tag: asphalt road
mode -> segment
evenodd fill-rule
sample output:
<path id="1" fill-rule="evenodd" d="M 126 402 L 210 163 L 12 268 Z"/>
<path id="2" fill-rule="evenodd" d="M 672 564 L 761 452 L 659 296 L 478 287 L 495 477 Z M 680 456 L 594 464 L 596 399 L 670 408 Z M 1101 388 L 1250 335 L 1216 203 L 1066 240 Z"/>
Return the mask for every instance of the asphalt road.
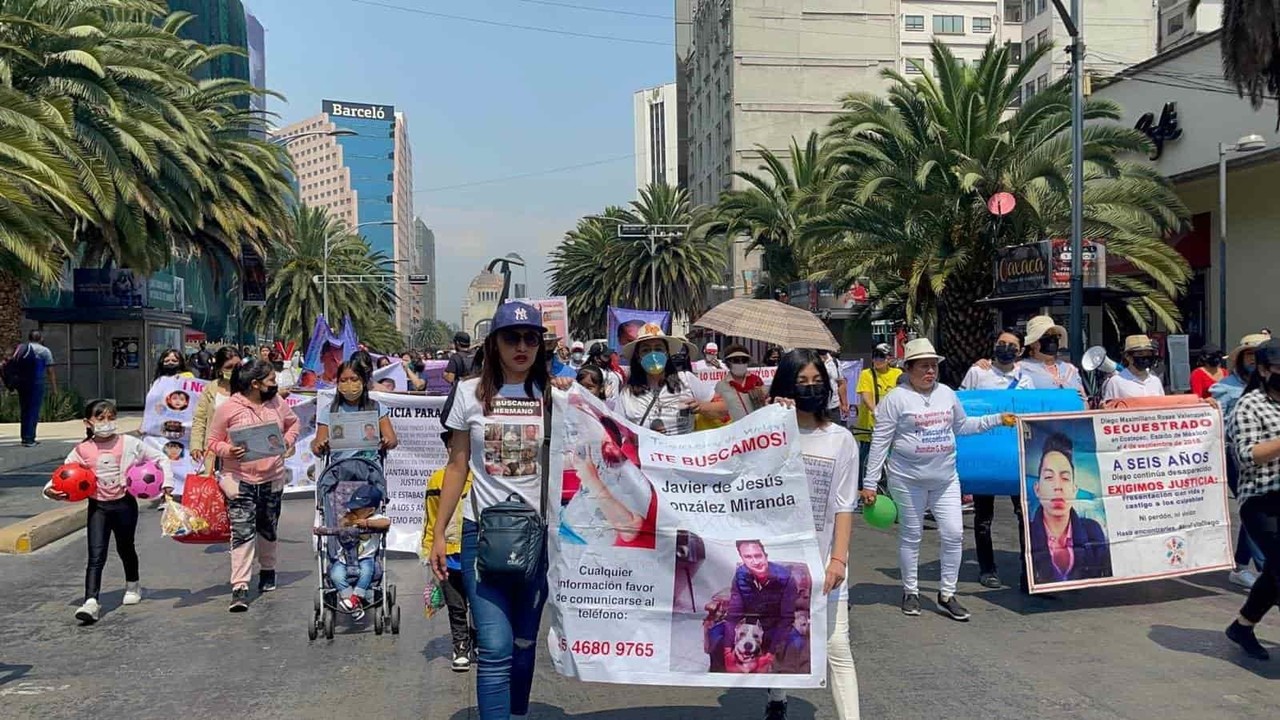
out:
<path id="1" fill-rule="evenodd" d="M 104 578 L 104 615 L 96 626 L 79 628 L 72 615 L 81 598 L 85 551 L 83 532 L 27 556 L 0 556 L 0 621 L 0 716 L 7 719 L 110 718 L 129 720 L 188 718 L 349 718 L 463 720 L 473 717 L 474 675 L 449 672 L 446 617 L 441 613 L 428 622 L 418 605 L 424 574 L 415 559 L 395 559 L 389 565 L 405 611 L 402 635 L 375 637 L 371 625 L 341 626 L 335 640 L 309 643 L 305 634 L 317 575 L 309 544 L 310 504 L 302 499 L 284 503 L 279 591 L 253 600 L 248 614 L 229 615 L 226 548 L 181 546 L 159 536 L 158 513 L 143 519 L 139 540 L 146 600 L 140 605 L 122 609 L 122 570 L 113 556 Z M 865 718 L 1023 719 L 1274 719 L 1280 711 L 1280 659 L 1264 664 L 1241 657 L 1221 634 L 1244 597 L 1218 573 L 1143 585 L 1066 593 L 1051 599 L 1025 598 L 1014 589 L 980 589 L 970 553 L 962 574 L 961 593 L 975 616 L 965 625 L 929 612 L 938 569 L 935 533 L 927 533 L 921 574 L 926 613 L 914 619 L 900 615 L 894 537 L 856 522 L 854 539 L 852 636 Z M 559 677 L 543 661 L 535 681 L 533 718 L 540 720 L 737 720 L 761 717 L 765 698 L 762 691 L 587 684 Z M 792 697 L 791 718 L 835 718 L 827 691 L 804 691 Z M 1260 635 L 1280 657 L 1280 614 L 1264 620 Z M 996 530 L 1006 548 L 1012 546 L 1012 516 L 1003 505 Z M 1014 555 L 1000 554 L 1007 576 L 1016 581 Z"/>

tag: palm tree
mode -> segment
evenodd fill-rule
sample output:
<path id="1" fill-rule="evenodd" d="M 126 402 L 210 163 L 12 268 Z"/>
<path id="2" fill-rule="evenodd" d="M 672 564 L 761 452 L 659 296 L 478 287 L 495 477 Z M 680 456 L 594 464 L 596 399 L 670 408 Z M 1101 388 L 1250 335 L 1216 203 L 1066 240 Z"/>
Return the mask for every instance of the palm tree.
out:
<path id="1" fill-rule="evenodd" d="M 952 367 L 961 370 L 983 353 L 991 324 L 988 312 L 977 302 L 993 290 L 991 270 L 996 248 L 1066 236 L 1070 228 L 1070 96 L 1064 83 L 1055 84 L 1008 112 L 1030 70 L 1049 47 L 1042 48 L 1011 69 L 1007 50 L 990 42 L 976 67 L 956 59 L 945 45 L 935 42 L 932 51 L 935 74 L 911 80 L 891 70 L 883 74 L 894 83 L 886 98 L 861 93 L 844 97 L 844 112 L 832 122 L 827 135 L 840 174 L 831 190 L 831 210 L 805 226 L 802 234 L 820 247 L 817 266 L 838 283 L 869 276 L 874 296 L 884 305 L 901 307 L 908 318 L 937 335 Z M 1110 323 L 1145 326 L 1157 320 L 1173 328 L 1181 321 L 1174 301 L 1189 280 L 1189 265 L 1164 239 L 1184 225 L 1189 214 L 1166 180 L 1144 165 L 1121 158 L 1147 150 L 1148 140 L 1136 131 L 1114 124 L 1121 112 L 1114 103 L 1094 99 L 1085 104 L 1085 191 L 1085 237 L 1106 239 L 1108 254 L 1131 262 L 1140 275 L 1108 278 L 1112 287 L 1133 293 L 1133 299 L 1107 308 Z M 1014 194 L 1018 206 L 1012 214 L 996 219 L 986 209 L 987 199 L 999 191 Z"/>
<path id="2" fill-rule="evenodd" d="M 1280 38 L 1277 34 L 1280 17 L 1275 3 L 1270 0 L 1224 0 L 1222 4 L 1221 29 L 1222 64 L 1225 78 L 1234 84 L 1238 92 L 1249 97 L 1255 109 L 1260 108 L 1268 95 L 1275 96 L 1280 89 Z M 1187 9 L 1188 16 L 1195 13 L 1201 0 L 1191 0 Z"/>
<path id="3" fill-rule="evenodd" d="M 455 331 L 445 322 L 438 320 L 428 320 L 423 322 L 412 336 L 411 343 L 415 348 L 426 349 L 442 349 L 449 346 Z"/>
<path id="4" fill-rule="evenodd" d="M 709 208 L 693 205 L 686 191 L 666 184 L 651 184 L 640 190 L 640 199 L 633 202 L 619 215 L 625 224 L 680 226 L 686 229 L 656 236 L 651 253 L 649 242 L 640 240 L 618 241 L 610 245 L 607 256 L 606 286 L 612 288 L 614 305 L 635 308 L 649 308 L 652 304 L 652 278 L 656 278 L 657 308 L 670 311 L 674 317 L 697 318 L 705 308 L 707 288 L 722 279 L 726 261 L 723 239 L 713 233 L 713 217 Z"/>
<path id="5" fill-rule="evenodd" d="M 607 308 L 615 296 L 615 288 L 608 284 L 610 248 L 617 244 L 617 225 L 622 221 L 623 211 L 617 207 L 609 207 L 601 214 L 580 219 L 576 228 L 567 232 L 563 241 L 550 255 L 550 295 L 566 297 L 570 324 L 577 336 L 590 337 L 602 337 L 605 333 Z"/>
<path id="6" fill-rule="evenodd" d="M 825 212 L 826 193 L 830 186 L 835 165 L 828 161 L 817 132 L 811 132 L 803 148 L 793 139 L 790 150 L 790 164 L 763 146 L 759 147 L 762 162 L 759 168 L 764 174 L 741 170 L 733 173 L 749 185 L 747 189 L 725 192 L 714 210 L 719 222 L 713 232 L 730 238 L 744 233 L 751 239 L 746 252 L 762 252 L 761 266 L 765 279 L 757 285 L 757 294 L 768 298 L 770 288 L 806 278 L 812 271 L 811 255 L 802 243 L 799 228 L 808 220 Z"/>
<path id="7" fill-rule="evenodd" d="M 179 257 L 210 253 L 235 258 L 244 243 L 263 249 L 273 242 L 286 217 L 291 188 L 284 151 L 247 134 L 263 121 L 236 108 L 235 101 L 255 90 L 238 80 L 195 81 L 191 71 L 219 55 L 243 50 L 227 47 L 207 47 L 181 39 L 177 33 L 193 16 L 169 11 L 159 0 L 5 0 L 0 14 L 0 176 L 0 266 L 7 282 L 0 285 L 0 299 L 13 293 L 15 282 L 53 282 L 66 258 L 75 256 L 86 266 L 110 262 L 148 273 Z M 0 335 L 19 319 L 20 303 L 5 303 Z"/>
<path id="8" fill-rule="evenodd" d="M 312 279 L 324 273 L 326 243 L 329 251 L 328 269 L 331 275 L 379 275 L 392 273 L 392 261 L 380 253 L 374 252 L 362 237 L 352 233 L 340 222 L 328 216 L 324 210 L 299 204 L 285 228 L 285 244 L 266 257 L 269 282 L 265 307 L 253 320 L 260 331 L 274 323 L 277 336 L 307 341 L 323 305 L 323 288 Z M 329 323 L 348 315 L 353 319 L 359 338 L 373 345 L 365 336 L 377 335 L 376 339 L 388 349 L 397 350 L 403 343 L 403 336 L 395 343 L 387 343 L 389 338 L 381 319 L 390 320 L 396 295 L 392 284 L 329 282 L 328 288 Z"/>

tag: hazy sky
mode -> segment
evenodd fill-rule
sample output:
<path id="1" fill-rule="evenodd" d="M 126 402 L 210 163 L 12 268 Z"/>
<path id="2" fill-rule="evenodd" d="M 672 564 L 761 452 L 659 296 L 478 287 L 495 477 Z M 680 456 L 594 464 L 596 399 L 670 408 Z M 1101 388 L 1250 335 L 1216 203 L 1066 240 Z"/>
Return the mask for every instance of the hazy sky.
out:
<path id="1" fill-rule="evenodd" d="M 579 217 L 634 197 L 633 145 L 632 92 L 674 80 L 673 20 L 642 16 L 672 14 L 671 0 L 248 0 L 246 5 L 266 27 L 267 86 L 287 97 L 288 103 L 272 100 L 269 106 L 282 125 L 320 112 L 321 98 L 394 105 L 407 116 L 414 155 L 415 212 L 436 232 L 439 319 L 457 324 L 468 281 L 491 259 L 515 250 L 529 261 L 530 294 L 544 293 L 546 256 Z M 583 34 L 631 38 L 652 44 L 595 39 L 444 18 L 423 13 L 434 13 Z M 498 182 L 487 181 L 588 163 L 592 166 Z M 612 11 L 596 12 L 566 8 L 563 3 Z"/>

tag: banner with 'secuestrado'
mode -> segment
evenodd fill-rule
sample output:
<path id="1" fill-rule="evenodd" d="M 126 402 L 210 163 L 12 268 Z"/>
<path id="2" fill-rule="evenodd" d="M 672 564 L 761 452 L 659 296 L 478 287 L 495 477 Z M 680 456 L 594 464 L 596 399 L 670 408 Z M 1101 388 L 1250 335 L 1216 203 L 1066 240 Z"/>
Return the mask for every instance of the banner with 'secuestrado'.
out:
<path id="1" fill-rule="evenodd" d="M 1020 454 L 1024 480 L 1023 504 L 1026 571 L 1032 593 L 1155 580 L 1232 567 L 1232 544 L 1221 413 L 1208 404 L 1182 408 L 1089 412 L 1022 416 Z"/>
<path id="2" fill-rule="evenodd" d="M 729 426 L 682 436 L 665 436 L 629 423 L 577 386 L 566 393 L 557 391 L 551 445 L 550 482 L 549 535 L 550 654 L 558 673 L 588 681 L 642 684 L 797 688 L 823 686 L 826 675 L 826 597 L 820 592 L 824 578 L 803 459 L 795 442 L 798 432 L 793 411 L 779 406 L 766 407 Z"/>

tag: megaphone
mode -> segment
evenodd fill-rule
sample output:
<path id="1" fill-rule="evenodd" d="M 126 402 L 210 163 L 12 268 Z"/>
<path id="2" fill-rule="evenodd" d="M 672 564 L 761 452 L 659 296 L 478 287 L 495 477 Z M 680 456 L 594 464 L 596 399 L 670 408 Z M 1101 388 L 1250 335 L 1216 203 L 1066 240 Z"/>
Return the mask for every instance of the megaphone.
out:
<path id="1" fill-rule="evenodd" d="M 1082 368 L 1086 371 L 1100 371 L 1107 374 L 1112 374 L 1118 371 L 1118 364 L 1114 361 L 1107 357 L 1106 348 L 1099 346 L 1095 346 L 1088 349 L 1084 354 L 1081 363 Z"/>

